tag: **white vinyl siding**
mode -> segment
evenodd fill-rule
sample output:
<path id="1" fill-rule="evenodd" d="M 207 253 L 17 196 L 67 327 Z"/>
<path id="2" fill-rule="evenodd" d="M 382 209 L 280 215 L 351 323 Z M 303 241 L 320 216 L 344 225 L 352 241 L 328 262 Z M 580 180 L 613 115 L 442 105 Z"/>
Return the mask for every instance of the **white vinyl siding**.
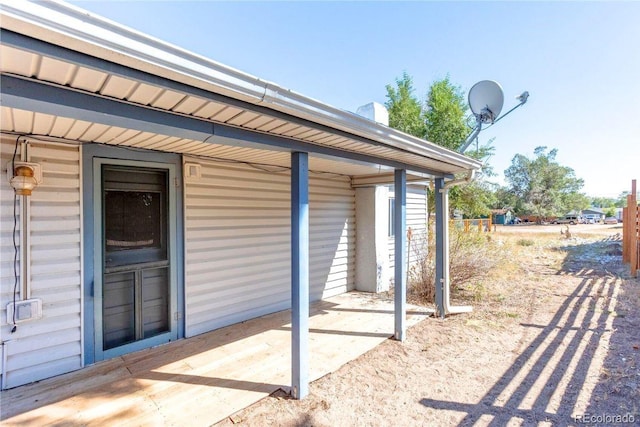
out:
<path id="1" fill-rule="evenodd" d="M 4 356 L 4 352 L 10 347 L 4 345 L 5 341 L 11 339 L 11 327 L 7 321 L 7 304 L 13 300 L 14 276 L 14 255 L 13 236 L 14 218 L 13 214 L 14 192 L 10 186 L 6 172 L 7 165 L 11 160 L 13 155 L 15 139 L 10 140 L 2 136 L 0 147 L 0 182 L 1 188 L 0 197 L 0 312 L 1 335 L 3 343 L 0 356 Z M 17 238 L 18 252 L 18 263 L 16 267 L 19 282 L 21 273 L 20 252 L 20 239 L 19 234 Z M 19 216 L 22 209 L 18 206 L 16 212 L 18 214 L 17 221 L 18 233 L 20 232 L 21 221 Z M 17 288 L 20 289 L 20 281 Z M 6 372 L 2 372 L 3 377 Z M 18 151 L 18 160 L 20 155 Z"/>
<path id="2" fill-rule="evenodd" d="M 412 241 L 408 249 L 409 262 L 412 263 L 416 262 L 418 257 L 414 245 L 418 244 L 418 240 L 425 239 L 427 234 L 427 217 L 428 213 L 427 206 L 427 199 L 426 188 L 422 186 L 407 186 L 406 226 L 412 229 Z M 393 270 L 395 263 L 395 240 L 394 236 L 390 236 L 388 240 L 389 258 L 389 268 Z M 393 198 L 394 195 L 392 191 L 388 197 Z M 393 272 L 391 276 L 393 279 Z"/>
<path id="3" fill-rule="evenodd" d="M 184 159 L 202 165 L 200 178 L 185 178 L 186 274 L 186 335 L 191 336 L 224 326 L 290 307 L 291 258 L 290 235 L 290 172 L 279 168 L 262 168 L 196 159 Z M 354 285 L 355 239 L 355 193 L 348 177 L 310 173 L 310 300 L 315 300 L 352 290 Z"/>
<path id="4" fill-rule="evenodd" d="M 71 371 L 81 367 L 81 279 L 80 155 L 78 147 L 55 145 L 31 141 L 28 148 L 28 161 L 42 165 L 43 181 L 33 192 L 29 199 L 30 254 L 29 277 L 30 297 L 42 300 L 42 319 L 19 322 L 17 331 L 12 335 L 6 317 L 6 306 L 13 298 L 13 246 L 12 239 L 13 217 L 13 194 L 3 173 L 2 182 L 2 301 L 1 305 L 3 341 L 9 341 L 3 348 L 6 353 L 6 387 L 12 387 Z M 11 159 L 15 142 L 14 138 L 2 138 L 2 164 L 3 170 Z"/>

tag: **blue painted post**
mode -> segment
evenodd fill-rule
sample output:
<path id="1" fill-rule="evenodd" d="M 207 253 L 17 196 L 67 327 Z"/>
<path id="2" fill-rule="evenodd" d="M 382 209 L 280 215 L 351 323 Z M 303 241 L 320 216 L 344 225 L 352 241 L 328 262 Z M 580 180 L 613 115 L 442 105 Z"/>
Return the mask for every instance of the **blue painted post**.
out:
<path id="1" fill-rule="evenodd" d="M 436 305 L 438 312 L 443 319 L 445 317 L 444 298 L 444 288 L 447 272 L 446 259 L 447 255 L 445 250 L 445 246 L 448 241 L 448 220 L 447 191 L 444 187 L 444 178 L 435 178 L 435 210 L 436 224 L 435 231 L 436 235 L 435 272 L 435 285 Z"/>
<path id="2" fill-rule="evenodd" d="M 309 213 L 308 190 L 308 153 L 294 152 L 291 158 L 291 243 L 292 287 L 291 291 L 292 307 L 292 394 L 295 399 L 302 399 L 307 395 L 309 390 L 308 364 L 309 306 Z"/>
<path id="3" fill-rule="evenodd" d="M 394 284 L 395 322 L 395 339 L 399 341 L 404 341 L 406 333 L 406 276 L 407 248 L 406 225 L 406 170 L 397 169 L 394 176 L 395 196 L 395 221 L 393 225 L 395 238 L 395 268 Z"/>

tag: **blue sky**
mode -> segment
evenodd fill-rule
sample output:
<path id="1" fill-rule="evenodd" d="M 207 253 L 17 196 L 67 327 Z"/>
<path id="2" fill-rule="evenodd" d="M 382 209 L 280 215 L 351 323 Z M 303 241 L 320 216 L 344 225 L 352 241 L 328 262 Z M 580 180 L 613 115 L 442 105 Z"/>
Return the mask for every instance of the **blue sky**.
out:
<path id="1" fill-rule="evenodd" d="M 385 85 L 391 83 L 405 71 L 412 75 L 418 97 L 424 99 L 431 81 L 448 76 L 466 92 L 476 81 L 488 79 L 499 81 L 505 92 L 505 111 L 518 103 L 514 98 L 527 89 L 530 93 L 529 102 L 493 127 L 481 133 L 481 142 L 495 137 L 496 154 L 488 161 L 501 176 L 517 153 L 533 156 L 534 148 L 541 145 L 558 149 L 557 161 L 572 168 L 586 182 L 583 191 L 589 195 L 613 197 L 630 190 L 632 178 L 640 179 L 640 2 L 344 2 L 219 2 L 215 1 L 125 2 L 72 2 L 80 7 L 245 72 L 270 81 L 339 108 L 351 111 L 373 100 L 383 104 L 386 99 Z M 493 180 L 502 183 L 500 176 Z"/>

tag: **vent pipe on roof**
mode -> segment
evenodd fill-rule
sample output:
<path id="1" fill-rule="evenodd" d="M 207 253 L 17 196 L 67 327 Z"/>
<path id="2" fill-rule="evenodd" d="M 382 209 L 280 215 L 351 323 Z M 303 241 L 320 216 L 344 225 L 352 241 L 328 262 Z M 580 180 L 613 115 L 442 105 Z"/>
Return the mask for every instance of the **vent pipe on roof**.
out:
<path id="1" fill-rule="evenodd" d="M 387 109 L 382 105 L 376 102 L 371 102 L 371 103 L 361 106 L 357 109 L 356 114 L 383 125 L 388 126 L 389 122 L 389 115 Z"/>

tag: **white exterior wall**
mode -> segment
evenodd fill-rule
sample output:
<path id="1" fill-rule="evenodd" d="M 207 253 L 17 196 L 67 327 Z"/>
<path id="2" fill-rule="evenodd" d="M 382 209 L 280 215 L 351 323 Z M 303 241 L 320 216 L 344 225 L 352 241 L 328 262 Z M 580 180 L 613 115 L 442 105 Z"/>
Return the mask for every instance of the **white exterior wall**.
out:
<path id="1" fill-rule="evenodd" d="M 389 290 L 391 272 L 388 266 L 389 259 L 388 252 L 389 203 L 388 186 L 375 186 L 373 187 L 361 187 L 356 189 L 356 240 L 357 244 L 356 259 L 356 289 L 360 291 L 377 293 Z"/>
<path id="2" fill-rule="evenodd" d="M 290 220 L 290 175 L 288 170 L 267 167 L 263 170 L 250 166 L 193 159 L 184 159 L 201 165 L 202 178 L 185 178 L 185 241 L 186 336 L 191 336 L 261 315 L 289 308 L 291 275 Z M 351 290 L 354 286 L 355 242 L 355 194 L 348 177 L 310 173 L 310 298 L 316 300 Z"/>
<path id="3" fill-rule="evenodd" d="M 273 172 L 260 170 L 248 166 L 184 159 L 202 164 L 202 179 L 185 181 L 186 270 L 186 335 L 190 336 L 264 314 L 288 308 L 290 304 L 290 177 L 288 171 Z M 1 179 L 2 186 L 1 235 L 2 272 L 0 277 L 2 350 L 7 352 L 6 387 L 12 387 L 82 368 L 81 208 L 80 157 L 79 147 L 36 143 L 30 143 L 28 160 L 42 164 L 45 181 L 30 195 L 30 280 L 31 298 L 40 298 L 43 303 L 43 319 L 21 322 L 13 335 L 6 317 L 6 304 L 13 299 L 13 193 L 3 172 Z M 310 297 L 316 300 L 355 289 L 355 192 L 348 177 L 310 173 Z M 2 139 L 2 168 L 11 160 L 15 139 Z"/>
<path id="4" fill-rule="evenodd" d="M 7 321 L 6 305 L 13 300 L 14 277 L 13 272 L 13 191 L 7 181 L 6 166 L 12 159 L 15 137 L 3 137 L 1 147 L 1 239 L 2 271 L 0 279 L 1 300 L 0 309 L 3 349 L 6 353 L 5 385 L 9 388 L 74 370 L 82 367 L 81 322 L 81 225 L 80 154 L 79 147 L 30 142 L 28 150 L 28 161 L 42 164 L 43 183 L 36 188 L 28 199 L 29 207 L 29 275 L 30 297 L 42 299 L 42 318 L 19 323 L 16 333 L 10 334 L 11 326 Z"/>
<path id="5" fill-rule="evenodd" d="M 412 263 L 416 262 L 418 258 L 415 248 L 414 242 L 417 243 L 417 240 L 426 238 L 428 212 L 426 187 L 422 186 L 407 186 L 407 192 L 406 221 L 407 227 L 412 229 L 413 240 L 408 249 L 409 262 Z M 389 267 L 391 270 L 391 280 L 393 280 L 393 271 L 395 264 L 395 238 L 390 235 L 388 239 L 389 257 Z M 389 194 L 389 198 L 394 198 L 393 187 Z"/>

